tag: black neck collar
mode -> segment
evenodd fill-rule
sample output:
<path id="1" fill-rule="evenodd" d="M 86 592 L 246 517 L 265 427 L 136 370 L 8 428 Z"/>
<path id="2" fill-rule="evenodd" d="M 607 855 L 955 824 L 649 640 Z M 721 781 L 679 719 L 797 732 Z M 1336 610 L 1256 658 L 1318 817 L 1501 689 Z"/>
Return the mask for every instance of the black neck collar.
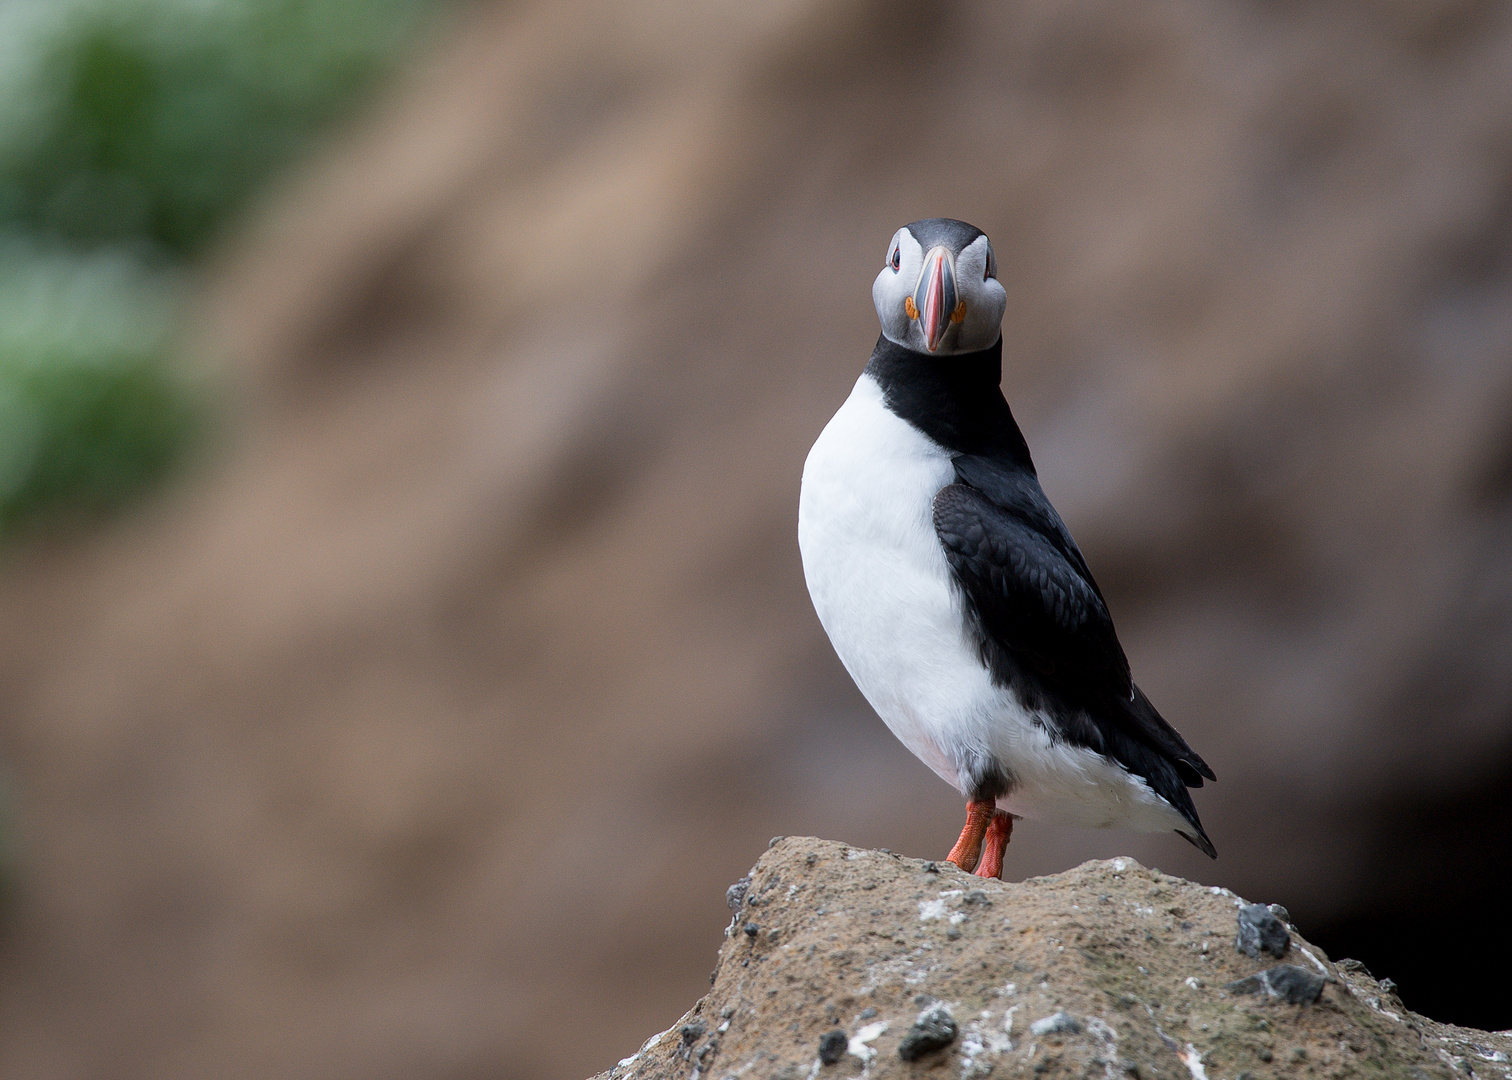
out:
<path id="1" fill-rule="evenodd" d="M 951 355 L 935 355 L 912 350 L 881 336 L 865 370 L 881 385 L 888 408 L 954 455 L 986 456 L 1033 471 L 1029 449 L 1000 390 L 1002 342 L 1001 336 L 991 347 L 977 352 Z"/>

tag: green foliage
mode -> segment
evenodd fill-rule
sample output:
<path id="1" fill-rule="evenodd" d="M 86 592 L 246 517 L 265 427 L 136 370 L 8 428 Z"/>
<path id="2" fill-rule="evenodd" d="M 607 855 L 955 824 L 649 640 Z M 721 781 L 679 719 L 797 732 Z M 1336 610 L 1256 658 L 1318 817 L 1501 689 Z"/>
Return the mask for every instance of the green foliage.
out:
<path id="1" fill-rule="evenodd" d="M 326 123 L 346 109 L 414 32 L 425 0 L 101 0 L 91 3 L 34 0 L 21 6 L 31 17 L 12 16 L 20 32 L 0 58 L 0 156 L 0 220 L 29 233 L 53 236 L 78 248 L 147 241 L 181 259 L 203 249 L 270 173 L 289 162 Z"/>
<path id="2" fill-rule="evenodd" d="M 84 355 L 57 349 L 31 357 L 0 354 L 0 426 L 0 534 L 12 532 L 16 525 L 45 511 L 98 512 L 113 509 L 150 486 L 178 460 L 193 429 L 193 413 L 160 355 L 144 354 Z"/>
<path id="3" fill-rule="evenodd" d="M 0 535 L 9 535 L 26 521 L 104 512 L 123 504 L 167 473 L 193 443 L 202 412 L 186 381 L 169 365 L 166 330 L 170 323 L 172 286 L 122 256 L 69 257 L 11 246 L 0 253 L 0 486 Z"/>
<path id="4" fill-rule="evenodd" d="M 203 422 L 202 400 L 170 361 L 174 284 L 275 170 L 287 165 L 381 73 L 415 34 L 431 0 L 0 0 L 0 537 L 11 535 L 28 520 L 94 513 L 120 506 L 161 478 L 187 452 Z"/>

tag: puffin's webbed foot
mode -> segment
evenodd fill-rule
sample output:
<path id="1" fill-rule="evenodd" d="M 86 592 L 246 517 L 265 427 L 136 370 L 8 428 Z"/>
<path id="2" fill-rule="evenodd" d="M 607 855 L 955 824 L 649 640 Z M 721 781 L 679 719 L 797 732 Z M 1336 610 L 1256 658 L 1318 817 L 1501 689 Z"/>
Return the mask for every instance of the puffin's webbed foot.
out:
<path id="1" fill-rule="evenodd" d="M 946 859 L 960 868 L 969 872 L 975 869 L 981 856 L 984 837 L 993 821 L 996 810 L 995 803 L 987 801 L 967 800 L 967 819 L 959 838 Z"/>
<path id="2" fill-rule="evenodd" d="M 1005 811 L 995 810 L 985 833 L 981 857 L 974 871 L 975 875 L 987 878 L 999 878 L 1002 871 L 1006 847 L 1011 837 L 1013 822 L 1013 817 Z"/>

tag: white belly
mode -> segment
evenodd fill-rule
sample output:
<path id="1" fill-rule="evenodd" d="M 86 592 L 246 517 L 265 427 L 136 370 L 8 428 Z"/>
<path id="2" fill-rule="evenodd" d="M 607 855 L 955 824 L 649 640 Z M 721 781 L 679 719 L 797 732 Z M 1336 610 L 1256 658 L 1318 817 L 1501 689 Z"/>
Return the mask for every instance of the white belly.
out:
<path id="1" fill-rule="evenodd" d="M 1008 692 L 994 685 L 965 629 L 961 602 L 933 526 L 933 496 L 955 477 L 949 453 L 885 407 L 881 387 L 865 374 L 813 445 L 804 467 L 799 510 L 799 540 L 806 581 L 819 618 L 844 666 L 874 709 L 903 744 L 945 780 L 964 792 L 965 764 L 986 752 L 1011 774 L 1013 788 L 998 804 L 1012 813 L 1095 827 L 1118 825 L 1156 832 L 1185 826 L 1185 821 L 1144 783 L 1101 755 L 1051 739 L 1047 726 L 1026 712 Z"/>

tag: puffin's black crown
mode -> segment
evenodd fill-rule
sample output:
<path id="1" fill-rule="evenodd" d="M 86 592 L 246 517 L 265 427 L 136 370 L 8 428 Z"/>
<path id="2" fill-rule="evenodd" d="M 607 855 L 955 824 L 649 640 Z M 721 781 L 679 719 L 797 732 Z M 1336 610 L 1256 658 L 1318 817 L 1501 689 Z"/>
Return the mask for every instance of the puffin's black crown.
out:
<path id="1" fill-rule="evenodd" d="M 960 220 L 947 218 L 931 218 L 912 222 L 906 228 L 926 252 L 937 245 L 943 245 L 957 254 L 985 233 L 976 227 Z"/>

